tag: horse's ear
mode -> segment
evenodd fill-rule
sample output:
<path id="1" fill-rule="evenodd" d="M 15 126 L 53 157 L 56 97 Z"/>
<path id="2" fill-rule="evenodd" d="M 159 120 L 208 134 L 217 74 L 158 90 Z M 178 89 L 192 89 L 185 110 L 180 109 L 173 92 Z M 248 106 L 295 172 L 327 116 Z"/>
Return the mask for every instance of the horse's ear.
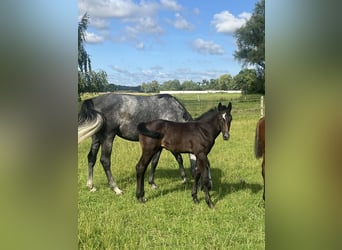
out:
<path id="1" fill-rule="evenodd" d="M 218 105 L 218 110 L 221 111 L 222 110 L 222 106 L 221 101 Z"/>
<path id="2" fill-rule="evenodd" d="M 232 107 L 232 103 L 230 101 L 227 108 L 229 111 L 230 111 Z"/>

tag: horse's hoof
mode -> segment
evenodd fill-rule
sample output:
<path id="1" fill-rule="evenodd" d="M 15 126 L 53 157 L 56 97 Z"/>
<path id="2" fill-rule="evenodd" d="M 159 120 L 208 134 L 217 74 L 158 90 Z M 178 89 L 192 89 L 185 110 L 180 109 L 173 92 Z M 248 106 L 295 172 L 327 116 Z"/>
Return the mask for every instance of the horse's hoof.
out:
<path id="1" fill-rule="evenodd" d="M 199 204 L 199 200 L 196 198 L 193 199 L 193 200 L 195 204 Z"/>
<path id="2" fill-rule="evenodd" d="M 158 189 L 158 186 L 157 185 L 153 183 L 154 184 L 150 184 L 152 189 Z"/>
<path id="3" fill-rule="evenodd" d="M 117 187 L 116 187 L 112 190 L 118 195 L 122 195 L 123 193 L 124 192 Z"/>
<path id="4" fill-rule="evenodd" d="M 139 199 L 138 197 L 138 202 L 143 203 L 144 203 L 148 200 L 144 197 L 140 197 Z"/>
<path id="5" fill-rule="evenodd" d="M 188 182 L 187 178 L 184 177 L 182 182 L 183 184 L 187 184 Z"/>
<path id="6" fill-rule="evenodd" d="M 96 190 L 97 189 L 93 186 L 90 190 L 90 192 L 95 192 Z"/>

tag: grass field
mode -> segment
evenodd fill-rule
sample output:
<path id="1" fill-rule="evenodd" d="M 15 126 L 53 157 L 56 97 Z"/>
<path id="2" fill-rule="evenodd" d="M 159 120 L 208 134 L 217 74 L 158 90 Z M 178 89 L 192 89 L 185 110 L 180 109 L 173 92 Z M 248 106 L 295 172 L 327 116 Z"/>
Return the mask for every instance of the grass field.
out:
<path id="1" fill-rule="evenodd" d="M 265 210 L 262 198 L 263 181 L 261 174 L 261 160 L 255 160 L 253 149 L 255 126 L 260 114 L 260 98 L 256 96 L 242 97 L 236 94 L 181 94 L 176 95 L 184 104 L 191 114 L 195 117 L 213 107 L 220 101 L 226 105 L 230 99 L 233 105 L 232 112 L 233 119 L 231 127 L 231 136 L 229 141 L 223 141 L 222 136 L 217 137 L 215 145 L 209 155 L 213 185 L 211 196 L 216 209 L 209 209 L 204 199 L 204 193 L 200 191 L 198 197 L 201 203 L 195 206 L 191 197 L 191 188 L 194 181 L 190 177 L 188 156 L 183 154 L 186 173 L 190 180 L 189 184 L 182 184 L 176 162 L 170 152 L 163 151 L 156 171 L 155 180 L 159 188 L 153 191 L 147 184 L 147 172 L 145 178 L 145 196 L 148 200 L 145 204 L 141 204 L 136 201 L 135 194 L 136 183 L 135 174 L 135 166 L 140 156 L 140 148 L 139 143 L 126 141 L 119 138 L 115 139 L 112 157 L 112 171 L 117 184 L 125 193 L 121 196 L 117 196 L 109 189 L 103 169 L 98 160 L 94 169 L 94 181 L 97 191 L 91 194 L 86 186 L 87 174 L 87 156 L 91 141 L 88 139 L 78 146 L 78 242 L 80 249 L 265 249 Z"/>

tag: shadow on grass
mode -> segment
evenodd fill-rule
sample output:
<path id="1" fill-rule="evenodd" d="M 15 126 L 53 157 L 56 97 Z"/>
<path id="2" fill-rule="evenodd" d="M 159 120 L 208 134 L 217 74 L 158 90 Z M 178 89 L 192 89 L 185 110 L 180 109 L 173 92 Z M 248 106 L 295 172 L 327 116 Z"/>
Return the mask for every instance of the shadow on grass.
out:
<path id="1" fill-rule="evenodd" d="M 153 200 L 161 195 L 167 195 L 171 193 L 186 190 L 189 192 L 189 196 L 191 197 L 191 192 L 194 180 L 190 173 L 190 169 L 186 169 L 186 176 L 189 182 L 185 183 L 182 182 L 178 168 L 171 168 L 169 169 L 157 169 L 155 175 L 155 181 L 158 187 L 156 190 L 152 190 L 147 182 L 149 173 L 149 168 L 145 174 L 145 195 L 149 200 Z M 210 192 L 215 194 L 216 198 L 214 202 L 216 203 L 217 201 L 222 199 L 226 196 L 232 193 L 237 192 L 248 189 L 254 194 L 262 191 L 263 187 L 261 184 L 255 183 L 250 183 L 245 180 L 241 180 L 229 182 L 222 181 L 223 177 L 222 174 L 222 170 L 217 168 L 211 168 L 211 172 L 213 187 Z M 176 184 L 171 187 L 163 187 L 161 179 L 167 179 Z M 129 181 L 130 183 L 133 179 L 135 183 L 135 174 L 127 177 L 122 181 L 124 182 Z M 199 188 L 199 192 L 202 190 Z"/>

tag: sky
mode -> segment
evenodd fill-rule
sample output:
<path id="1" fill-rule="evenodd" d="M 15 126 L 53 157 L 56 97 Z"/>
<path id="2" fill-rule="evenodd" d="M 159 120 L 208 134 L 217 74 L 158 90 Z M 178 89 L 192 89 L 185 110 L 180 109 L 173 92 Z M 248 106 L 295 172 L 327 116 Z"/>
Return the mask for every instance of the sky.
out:
<path id="1" fill-rule="evenodd" d="M 90 18 L 86 36 L 86 50 L 90 56 L 93 71 L 103 70 L 107 73 L 109 83 L 113 83 L 118 85 L 135 86 L 155 80 L 160 84 L 166 81 L 178 79 L 181 83 L 186 80 L 191 80 L 195 82 L 200 82 L 205 79 L 216 79 L 224 74 L 237 75 L 242 68 L 242 64 L 233 58 L 234 52 L 237 48 L 235 39 L 233 35 L 235 30 L 240 27 L 250 18 L 257 0 L 200 0 L 196 1 L 184 0 L 147 0 L 143 1 L 123 0 L 78 0 L 78 11 L 79 21 L 86 12 Z"/>

